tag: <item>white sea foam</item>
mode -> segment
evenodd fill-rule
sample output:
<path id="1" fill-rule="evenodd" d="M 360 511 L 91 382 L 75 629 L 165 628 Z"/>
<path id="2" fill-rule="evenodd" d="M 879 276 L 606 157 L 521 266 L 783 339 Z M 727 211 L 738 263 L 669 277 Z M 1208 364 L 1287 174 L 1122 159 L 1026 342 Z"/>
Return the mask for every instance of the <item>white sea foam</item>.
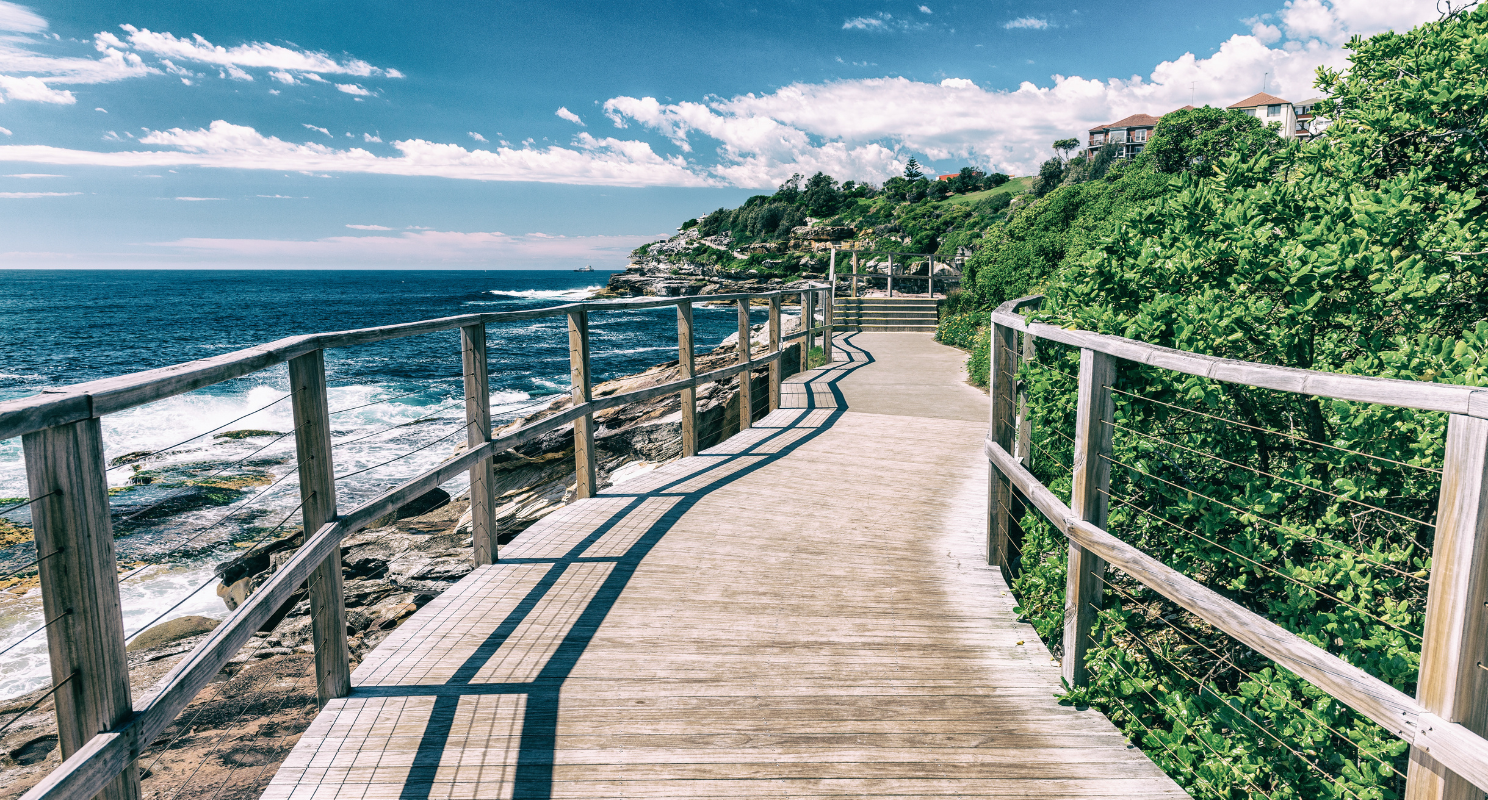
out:
<path id="1" fill-rule="evenodd" d="M 498 297 L 512 299 L 545 300 L 549 299 L 560 300 L 582 300 L 590 297 L 603 288 L 600 284 L 584 288 L 557 290 L 522 290 L 518 291 L 500 290 L 492 290 L 487 293 Z"/>

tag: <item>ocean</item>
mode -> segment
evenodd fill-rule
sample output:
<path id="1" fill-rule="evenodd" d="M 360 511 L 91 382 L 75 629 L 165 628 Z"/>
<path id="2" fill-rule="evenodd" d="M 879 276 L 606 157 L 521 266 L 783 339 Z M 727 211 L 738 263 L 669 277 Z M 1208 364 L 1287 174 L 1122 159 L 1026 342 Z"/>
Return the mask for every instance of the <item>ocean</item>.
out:
<path id="1" fill-rule="evenodd" d="M 612 274 L 559 271 L 62 271 L 0 270 L 0 400 L 31 396 L 41 390 L 203 358 L 292 335 L 367 327 L 462 314 L 547 307 L 589 298 Z M 109 471 L 118 558 L 132 568 L 120 575 L 126 633 L 140 629 L 162 614 L 225 617 L 228 611 L 216 593 L 212 567 L 256 541 L 298 523 L 293 436 L 284 365 L 260 373 L 106 417 L 102 425 Z M 326 352 L 337 475 L 368 469 L 338 484 L 338 505 L 345 510 L 439 463 L 464 439 L 459 333 L 445 332 Z M 489 326 L 488 338 L 493 414 L 499 423 L 530 413 L 569 388 L 566 321 L 557 318 Z M 661 309 L 590 314 L 591 362 L 596 382 L 676 359 L 675 310 Z M 43 623 L 39 589 L 0 593 L 0 700 L 49 685 L 44 633 L 16 643 Z M 699 352 L 709 351 L 738 328 L 734 308 L 697 305 L 694 342 Z M 0 441 L 0 508 L 26 498 L 26 485 L 20 439 Z M 30 542 L 0 547 L 0 577 L 36 558 Z M 30 526 L 29 509 L 0 515 L 0 543 L 9 524 Z M 159 454 L 130 464 L 126 456 L 171 447 Z"/>

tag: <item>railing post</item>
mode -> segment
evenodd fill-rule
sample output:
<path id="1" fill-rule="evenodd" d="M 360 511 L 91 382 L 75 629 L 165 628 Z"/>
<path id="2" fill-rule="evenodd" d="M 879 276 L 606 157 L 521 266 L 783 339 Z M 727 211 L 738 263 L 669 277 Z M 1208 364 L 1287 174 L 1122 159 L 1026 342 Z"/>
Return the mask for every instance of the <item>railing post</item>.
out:
<path id="1" fill-rule="evenodd" d="M 316 350 L 289 360 L 289 377 L 294 421 L 304 537 L 308 537 L 336 516 L 336 496 L 323 351 Z M 348 696 L 350 689 L 350 674 L 340 550 L 336 547 L 315 570 L 308 581 L 312 620 L 312 643 L 315 655 L 318 699 L 322 706 L 332 699 Z"/>
<path id="2" fill-rule="evenodd" d="M 695 377 L 694 355 L 692 302 L 682 298 L 677 307 L 678 345 L 680 378 L 685 379 Z M 680 393 L 681 430 L 682 434 L 682 456 L 687 457 L 696 456 L 698 449 L 696 426 L 696 388 L 684 388 Z"/>
<path id="3" fill-rule="evenodd" d="M 993 321 L 991 325 L 991 337 L 989 358 L 990 406 L 989 437 L 1010 453 L 1014 446 L 1014 408 L 1013 363 L 1012 358 L 1016 331 Z M 987 552 L 988 563 L 995 566 L 1008 567 L 1010 562 L 1008 547 L 1011 518 L 1012 493 L 1010 482 L 994 468 L 989 471 L 989 522 Z"/>
<path id="4" fill-rule="evenodd" d="M 51 669 L 61 757 L 69 757 L 96 735 L 126 721 L 132 710 L 123 625 L 99 418 L 93 418 L 25 434 L 23 445 L 30 497 L 42 498 L 32 505 L 34 534 L 45 619 L 56 621 L 46 629 Z M 140 796 L 138 768 L 133 762 L 97 796 L 109 800 L 133 800 Z"/>
<path id="5" fill-rule="evenodd" d="M 1111 387 L 1116 375 L 1115 359 L 1111 356 L 1088 349 L 1081 349 L 1073 463 L 1071 509 L 1079 518 L 1103 529 L 1107 523 L 1110 463 L 1108 459 L 1112 451 L 1114 405 Z M 1101 575 L 1106 564 L 1103 560 L 1071 541 L 1069 545 L 1065 605 L 1062 672 L 1064 679 L 1071 688 L 1085 685 L 1088 680 L 1085 658 L 1092 628 L 1102 601 Z"/>
<path id="6" fill-rule="evenodd" d="M 1022 385 L 1015 385 L 1017 405 L 1015 449 L 1012 454 L 1027 468 L 1032 468 L 1031 425 L 1028 410 L 1027 392 Z M 1035 337 L 1030 333 L 1025 332 L 1022 336 L 1021 363 L 1026 364 L 1032 363 L 1036 358 L 1036 350 Z"/>
<path id="7" fill-rule="evenodd" d="M 815 326 L 815 300 L 816 290 L 808 290 L 803 292 L 801 296 L 802 308 L 802 318 L 805 335 L 800 354 L 800 371 L 805 372 L 809 367 L 809 357 L 815 337 L 813 330 Z"/>
<path id="8" fill-rule="evenodd" d="M 769 350 L 772 355 L 778 353 L 781 348 L 781 297 L 777 294 L 770 296 L 768 329 L 769 343 Z M 780 399 L 782 368 L 781 358 L 776 357 L 769 365 L 768 409 L 772 412 L 780 407 Z"/>
<path id="9" fill-rule="evenodd" d="M 587 404 L 592 400 L 587 315 L 586 309 L 578 308 L 567 311 L 568 320 L 572 397 L 574 405 Z M 581 499 L 593 497 L 597 488 L 595 456 L 593 437 L 593 413 L 588 413 L 574 421 L 573 426 L 576 476 L 575 497 Z"/>
<path id="10" fill-rule="evenodd" d="M 474 449 L 489 440 L 491 431 L 490 396 L 485 324 L 481 323 L 461 328 L 461 341 L 468 447 Z M 498 532 L 496 520 L 496 499 L 492 458 L 486 458 L 470 468 L 470 508 L 472 519 L 472 561 L 475 566 L 494 564 L 498 561 Z"/>
<path id="11" fill-rule="evenodd" d="M 850 283 L 851 291 L 850 295 L 853 299 L 858 297 L 858 255 L 855 249 L 852 254 L 851 265 L 852 270 Z M 835 281 L 832 285 L 835 290 Z"/>
<path id="12" fill-rule="evenodd" d="M 1426 708 L 1449 722 L 1458 723 L 1480 735 L 1488 734 L 1488 613 L 1488 476 L 1488 420 L 1454 414 L 1449 418 L 1426 611 L 1417 698 Z M 1411 749 L 1405 797 L 1410 800 L 1479 800 L 1483 793 L 1417 748 Z"/>
<path id="13" fill-rule="evenodd" d="M 751 360 L 751 349 L 749 297 L 737 299 L 739 349 L 738 364 L 749 364 Z M 740 431 L 750 428 L 752 424 L 752 371 L 747 369 L 739 373 Z"/>
<path id="14" fill-rule="evenodd" d="M 824 366 L 830 367 L 833 362 L 833 339 L 835 323 L 835 283 L 823 291 L 823 301 L 824 305 L 823 316 L 824 331 L 823 336 L 823 346 L 825 362 Z"/>
<path id="15" fill-rule="evenodd" d="M 886 282 L 886 288 L 887 296 L 892 298 L 892 279 L 894 272 L 894 258 L 892 252 L 888 257 L 888 268 Z"/>
<path id="16" fill-rule="evenodd" d="M 927 261 L 927 297 L 933 299 L 934 294 L 933 289 L 933 281 L 934 257 L 932 254 Z"/>

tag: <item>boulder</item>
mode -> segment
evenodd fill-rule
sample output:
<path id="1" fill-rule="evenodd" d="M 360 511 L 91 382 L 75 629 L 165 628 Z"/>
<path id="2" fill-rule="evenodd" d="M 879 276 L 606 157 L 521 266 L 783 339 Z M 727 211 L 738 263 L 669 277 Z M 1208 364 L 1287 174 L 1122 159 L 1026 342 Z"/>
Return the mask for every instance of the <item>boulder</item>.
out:
<path id="1" fill-rule="evenodd" d="M 154 649 L 176 641 L 210 632 L 221 623 L 217 620 L 200 616 L 186 616 L 157 624 L 147 629 L 131 641 L 125 649 L 129 652 L 136 652 Z"/>

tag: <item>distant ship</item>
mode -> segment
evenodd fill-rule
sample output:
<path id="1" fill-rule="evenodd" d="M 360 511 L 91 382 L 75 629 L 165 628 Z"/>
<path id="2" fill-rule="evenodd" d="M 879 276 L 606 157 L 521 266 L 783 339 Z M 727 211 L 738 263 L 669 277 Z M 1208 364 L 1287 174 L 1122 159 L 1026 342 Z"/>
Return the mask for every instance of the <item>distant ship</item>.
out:
<path id="1" fill-rule="evenodd" d="M 586 266 L 572 270 L 575 272 L 593 272 L 594 270 L 592 266 Z"/>

